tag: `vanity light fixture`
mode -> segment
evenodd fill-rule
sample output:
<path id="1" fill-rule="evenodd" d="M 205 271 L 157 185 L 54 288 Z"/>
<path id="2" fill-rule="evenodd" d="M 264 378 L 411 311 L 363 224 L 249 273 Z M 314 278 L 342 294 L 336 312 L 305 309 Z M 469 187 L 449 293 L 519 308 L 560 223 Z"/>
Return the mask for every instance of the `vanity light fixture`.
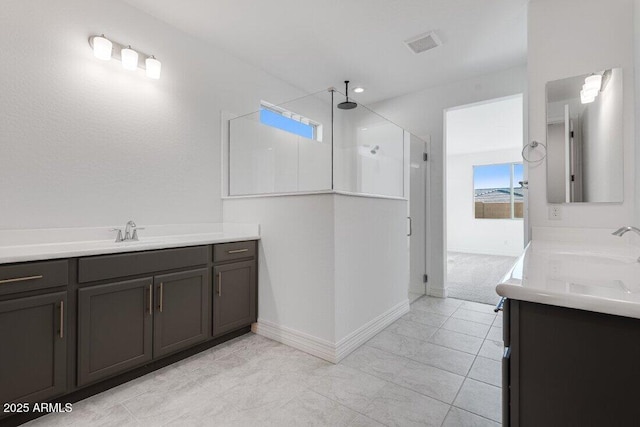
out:
<path id="1" fill-rule="evenodd" d="M 596 95 L 591 93 L 585 92 L 584 88 L 580 93 L 581 101 L 582 104 L 587 104 L 591 103 L 595 101 Z"/>
<path id="2" fill-rule="evenodd" d="M 353 90 L 353 92 L 358 93 L 362 93 L 366 90 L 362 87 L 355 87 Z"/>
<path id="3" fill-rule="evenodd" d="M 583 89 L 593 91 L 595 91 L 596 94 L 600 92 L 602 84 L 602 75 L 598 74 L 593 74 L 595 75 L 588 76 L 585 80 L 585 84 L 583 85 Z"/>
<path id="4" fill-rule="evenodd" d="M 127 70 L 134 71 L 138 68 L 138 54 L 135 50 L 131 49 L 130 44 L 128 47 L 121 50 L 121 57 L 123 68 Z"/>
<path id="5" fill-rule="evenodd" d="M 585 78 L 585 82 L 580 93 L 581 99 L 581 104 L 586 104 L 594 102 L 596 98 L 599 94 L 601 89 L 603 76 L 599 74 L 594 74 Z"/>
<path id="6" fill-rule="evenodd" d="M 154 79 L 159 79 L 161 72 L 161 62 L 157 60 L 154 56 L 150 56 L 145 61 L 146 73 L 147 77 Z"/>
<path id="7" fill-rule="evenodd" d="M 113 46 L 112 42 L 105 38 L 103 33 L 101 36 L 95 36 L 90 40 L 90 44 L 92 45 L 94 56 L 99 59 L 104 60 L 110 60 L 112 55 L 112 50 Z"/>
<path id="8" fill-rule="evenodd" d="M 161 72 L 161 62 L 157 60 L 154 56 L 138 52 L 132 49 L 130 45 L 123 45 L 109 40 L 103 34 L 89 37 L 89 43 L 93 50 L 95 57 L 104 60 L 109 60 L 113 58 L 121 61 L 124 69 L 134 71 L 140 68 L 145 69 L 147 77 L 154 79 L 159 79 Z M 141 55 L 145 59 L 142 63 L 138 60 Z"/>

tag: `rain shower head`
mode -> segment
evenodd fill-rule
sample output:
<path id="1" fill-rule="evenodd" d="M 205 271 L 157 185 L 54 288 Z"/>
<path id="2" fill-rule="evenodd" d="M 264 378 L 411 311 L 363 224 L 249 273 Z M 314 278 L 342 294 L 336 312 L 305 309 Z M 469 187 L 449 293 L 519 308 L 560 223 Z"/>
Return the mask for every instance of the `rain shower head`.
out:
<path id="1" fill-rule="evenodd" d="M 357 107 L 357 103 L 353 102 L 354 101 L 349 101 L 348 94 L 348 87 L 349 81 L 345 81 L 345 85 L 346 101 L 343 102 L 338 104 L 337 106 L 339 109 L 348 110 L 353 109 Z"/>

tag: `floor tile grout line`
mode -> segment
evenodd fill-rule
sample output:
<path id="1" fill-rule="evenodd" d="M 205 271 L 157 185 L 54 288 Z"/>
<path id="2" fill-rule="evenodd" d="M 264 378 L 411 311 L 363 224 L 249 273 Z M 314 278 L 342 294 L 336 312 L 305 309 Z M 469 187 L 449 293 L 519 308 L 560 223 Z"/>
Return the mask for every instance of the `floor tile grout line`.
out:
<path id="1" fill-rule="evenodd" d="M 376 347 L 372 345 L 369 346 L 378 350 L 400 357 L 406 358 L 415 363 L 419 363 L 426 366 L 437 369 L 462 377 L 466 376 L 457 372 L 427 363 L 423 361 L 411 358 L 411 357 L 404 356 L 393 353 L 385 349 Z M 442 347 L 448 350 L 452 350 L 446 347 Z M 473 356 L 474 355 L 467 353 L 464 354 Z M 437 346 L 437 344 L 431 344 Z"/>
<path id="2" fill-rule="evenodd" d="M 452 408 L 460 409 L 461 410 L 470 413 L 479 417 L 497 424 L 502 425 L 501 421 L 497 421 L 493 419 L 483 415 L 479 414 L 468 409 L 457 406 L 453 404 L 452 403 Z"/>
<path id="3" fill-rule="evenodd" d="M 459 332 L 441 328 L 436 326 L 436 331 L 430 335 L 428 339 L 424 340 L 424 339 L 409 335 L 404 334 L 400 332 L 392 332 L 405 337 L 415 339 L 422 342 L 429 344 L 436 345 L 453 350 L 461 352 L 472 355 L 478 354 L 477 353 L 473 353 L 446 345 L 437 343 L 429 340 L 436 334 L 441 330 L 448 332 L 451 332 L 466 336 L 467 337 L 476 338 L 480 340 L 484 343 L 484 339 L 479 337 L 471 336 L 473 335 L 464 334 Z M 478 352 L 481 350 L 478 348 Z"/>
<path id="4" fill-rule="evenodd" d="M 470 378 L 469 375 L 476 361 L 480 354 L 476 354 L 472 363 L 468 371 L 464 377 L 463 383 L 458 390 L 455 397 L 454 397 L 453 401 L 450 405 L 450 408 L 447 414 L 447 417 L 451 409 L 451 407 L 455 407 L 481 417 L 488 420 L 495 422 L 496 421 L 486 417 L 469 410 L 455 406 L 455 402 L 459 394 L 464 386 L 464 383 L 469 379 L 485 384 L 495 387 L 500 388 L 492 384 L 488 384 L 488 383 Z M 494 324 L 490 325 L 488 324 L 489 328 L 484 337 L 485 338 L 481 338 L 483 341 L 479 351 L 481 350 L 482 346 L 487 340 L 489 341 L 498 342 L 496 341 L 490 340 L 487 338 Z M 434 334 L 441 330 L 450 331 L 449 330 L 442 327 L 445 324 L 443 323 L 436 331 Z M 455 312 L 449 316 L 447 320 L 451 318 Z M 465 334 L 461 332 L 458 332 L 465 335 L 472 336 L 472 335 Z M 468 322 L 477 323 L 477 322 L 470 321 L 466 320 Z M 463 306 L 462 305 L 458 307 L 458 309 Z M 460 320 L 464 320 L 466 319 L 458 319 Z M 451 331 L 452 332 L 456 332 L 458 331 Z M 423 363 L 422 361 L 418 363 Z M 483 325 L 486 326 L 488 325 Z M 476 337 L 479 338 L 481 337 Z M 427 365 L 430 366 L 432 365 Z M 445 419 L 446 421 L 446 416 Z"/>
<path id="5" fill-rule="evenodd" d="M 374 377 L 394 385 L 421 395 L 448 405 L 450 406 L 454 403 L 449 403 L 445 401 L 435 397 L 428 395 L 388 379 L 370 372 L 365 371 L 357 367 L 354 368 L 355 369 L 363 373 Z M 463 378 L 463 383 L 466 378 L 467 377 L 441 368 L 430 365 L 402 356 L 389 352 L 385 350 L 376 348 L 376 349 L 384 352 L 391 355 L 402 358 L 406 359 L 411 362 L 417 363 L 433 368 L 439 369 L 445 372 L 450 373 Z M 462 383 L 460 387 L 462 387 Z"/>

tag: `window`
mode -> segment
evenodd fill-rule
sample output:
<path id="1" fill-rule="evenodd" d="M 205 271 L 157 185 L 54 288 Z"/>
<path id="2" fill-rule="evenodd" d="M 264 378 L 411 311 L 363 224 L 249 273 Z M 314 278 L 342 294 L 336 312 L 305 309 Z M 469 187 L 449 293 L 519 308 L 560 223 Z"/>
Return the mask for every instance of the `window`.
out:
<path id="1" fill-rule="evenodd" d="M 310 139 L 322 141 L 322 125 L 307 118 L 295 113 L 269 103 L 262 101 L 260 111 L 260 122 L 265 125 L 269 126 Z"/>
<path id="2" fill-rule="evenodd" d="M 523 189 L 519 182 L 523 180 L 523 163 L 508 163 L 504 164 L 482 165 L 473 167 L 475 214 L 475 219 L 519 219 L 524 217 L 524 202 Z"/>

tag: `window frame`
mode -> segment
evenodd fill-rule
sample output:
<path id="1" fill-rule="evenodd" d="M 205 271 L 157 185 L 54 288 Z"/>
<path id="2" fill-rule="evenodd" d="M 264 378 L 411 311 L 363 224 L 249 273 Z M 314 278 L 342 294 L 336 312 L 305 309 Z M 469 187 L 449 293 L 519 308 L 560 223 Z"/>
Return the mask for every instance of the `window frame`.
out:
<path id="1" fill-rule="evenodd" d="M 524 220 L 524 211 L 523 213 L 523 217 L 515 217 L 515 183 L 516 185 L 515 176 L 515 170 L 516 166 L 521 165 L 524 167 L 524 163 L 516 161 L 514 162 L 488 163 L 484 164 L 472 165 L 472 211 L 474 220 Z M 479 167 L 496 166 L 502 166 L 508 164 L 510 172 L 510 194 L 509 198 L 510 208 L 510 218 L 477 218 L 476 215 L 475 173 L 475 168 Z M 524 195 L 522 203 L 524 204 Z M 523 176 L 524 174 L 524 169 L 523 170 Z"/>
<path id="2" fill-rule="evenodd" d="M 265 109 L 289 119 L 311 126 L 313 131 L 312 139 L 294 132 L 275 127 L 273 128 L 279 129 L 283 131 L 288 132 L 303 138 L 313 140 L 318 142 L 322 142 L 323 136 L 323 125 L 316 121 L 284 108 L 263 100 L 260 100 L 260 108 L 259 117 L 262 110 Z M 262 123 L 261 118 L 259 123 L 269 126 L 268 124 Z"/>

